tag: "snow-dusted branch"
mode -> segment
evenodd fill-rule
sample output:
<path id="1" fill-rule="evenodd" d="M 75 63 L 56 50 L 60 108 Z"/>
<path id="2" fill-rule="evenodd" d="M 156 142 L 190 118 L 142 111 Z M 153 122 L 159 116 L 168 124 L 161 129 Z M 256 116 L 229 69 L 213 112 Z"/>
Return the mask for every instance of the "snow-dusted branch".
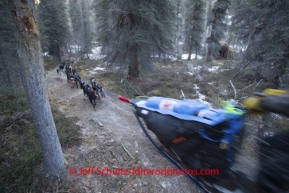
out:
<path id="1" fill-rule="evenodd" d="M 233 88 L 235 96 L 234 99 L 236 99 L 236 90 L 231 80 L 228 82 L 230 82 Z"/>

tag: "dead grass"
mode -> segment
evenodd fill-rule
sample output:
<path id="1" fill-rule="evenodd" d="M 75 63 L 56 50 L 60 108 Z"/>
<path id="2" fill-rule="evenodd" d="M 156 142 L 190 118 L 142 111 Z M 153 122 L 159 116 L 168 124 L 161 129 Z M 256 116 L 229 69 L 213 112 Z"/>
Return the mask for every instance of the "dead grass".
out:
<path id="1" fill-rule="evenodd" d="M 41 149 L 39 143 L 35 127 L 34 128 L 32 116 L 28 114 L 24 116 L 20 116 L 16 119 L 12 119 L 11 115 L 13 116 L 29 109 L 28 103 L 26 99 L 17 99 L 8 95 L 2 95 L 1 97 L 6 99 L 1 102 L 2 109 L 1 116 L 2 120 L 0 130 L 0 159 L 1 163 L 0 168 L 0 192 L 37 192 L 44 189 L 49 186 L 46 181 L 41 181 L 40 175 L 38 177 L 38 172 L 42 157 Z M 62 114 L 58 110 L 55 106 L 52 110 L 62 148 L 67 148 L 73 145 L 77 145 L 79 141 L 79 128 L 75 124 L 75 119 L 71 118 L 67 118 Z M 25 105 L 21 105 L 22 102 Z"/>

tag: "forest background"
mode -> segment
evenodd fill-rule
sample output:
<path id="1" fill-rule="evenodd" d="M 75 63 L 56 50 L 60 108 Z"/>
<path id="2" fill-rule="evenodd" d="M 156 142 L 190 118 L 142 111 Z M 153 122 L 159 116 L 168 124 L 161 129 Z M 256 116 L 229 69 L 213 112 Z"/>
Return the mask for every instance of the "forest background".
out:
<path id="1" fill-rule="evenodd" d="M 181 98 L 181 89 L 185 94 L 187 98 L 195 98 L 199 92 L 206 96 L 206 100 L 211 103 L 213 107 L 219 107 L 222 100 L 234 99 L 241 102 L 255 91 L 259 92 L 266 88 L 288 89 L 289 29 L 289 2 L 285 0 L 276 1 L 272 0 L 172 0 L 156 1 L 137 0 L 129 1 L 105 0 L 43 0 L 39 2 L 27 1 L 40 33 L 35 32 L 41 42 L 41 47 L 32 54 L 41 54 L 44 60 L 42 64 L 46 71 L 53 70 L 66 60 L 74 61 L 75 67 L 84 79 L 92 75 L 84 69 L 98 67 L 106 68 L 107 71 L 99 73 L 97 77 L 109 91 L 131 97 L 135 94 Z M 24 61 L 20 53 L 21 49 L 21 36 L 14 13 L 17 8 L 12 6 L 22 1 L 0 0 L 1 25 L 0 30 L 0 48 L 1 110 L 0 114 L 1 142 L 1 165 L 0 184 L 6 184 L 1 187 L 1 192 L 25 191 L 44 189 L 48 187 L 34 182 L 39 180 L 35 171 L 42 159 L 43 151 L 39 144 L 39 136 L 33 124 L 35 120 L 28 94 L 22 67 Z M 72 118 L 65 117 L 55 105 L 51 104 L 54 120 L 62 148 L 76 145 L 81 142 L 79 135 L 79 129 Z M 255 119 L 256 126 L 249 129 L 253 133 L 260 137 L 269 132 L 276 132 L 283 129 L 284 125 L 289 123 L 287 119 L 271 116 L 270 118 L 259 117 Z M 93 55 L 95 48 L 100 48 L 101 58 L 94 59 Z M 212 72 L 212 67 L 217 67 L 216 71 Z M 197 92 L 195 85 L 200 88 Z"/>

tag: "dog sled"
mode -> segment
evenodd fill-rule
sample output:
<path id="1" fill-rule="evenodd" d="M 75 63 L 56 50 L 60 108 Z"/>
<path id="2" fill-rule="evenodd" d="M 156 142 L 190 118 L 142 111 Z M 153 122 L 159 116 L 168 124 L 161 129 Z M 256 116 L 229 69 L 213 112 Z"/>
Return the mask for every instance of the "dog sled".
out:
<path id="1" fill-rule="evenodd" d="M 120 100 L 130 103 L 134 106 L 136 118 L 147 136 L 159 151 L 175 165 L 179 170 L 184 171 L 188 168 L 197 171 L 209 171 L 218 170 L 218 175 L 194 175 L 188 172 L 185 174 L 204 192 L 222 192 L 217 189 L 216 186 L 220 187 L 227 183 L 226 179 L 230 178 L 231 172 L 231 166 L 233 165 L 237 151 L 240 147 L 244 130 L 244 122 L 246 111 L 236 104 L 231 103 L 227 103 L 223 109 L 214 109 L 210 108 L 205 104 L 199 101 L 190 99 L 178 100 L 169 98 L 157 97 L 151 97 L 147 98 L 143 97 L 137 98 L 130 100 L 126 98 L 119 96 Z M 147 132 L 147 129 L 153 132 L 165 149 L 160 147 Z"/>
<path id="2" fill-rule="evenodd" d="M 285 193 L 289 193 L 289 164 L 288 160 L 289 150 L 289 130 L 285 130 L 278 133 L 273 136 L 263 138 L 259 142 L 259 155 L 257 175 L 252 179 L 242 172 L 234 169 L 234 162 L 242 143 L 242 139 L 245 129 L 244 125 L 245 117 L 250 113 L 262 113 L 271 112 L 280 114 L 289 117 L 289 92 L 281 90 L 266 89 L 261 93 L 255 93 L 255 96 L 249 98 L 244 101 L 245 109 L 236 104 L 227 102 L 223 109 L 212 109 L 200 101 L 187 99 L 181 100 L 159 97 L 138 97 L 131 100 L 118 95 L 118 99 L 134 105 L 136 118 L 147 137 L 160 152 L 165 157 L 176 167 L 183 172 L 205 193 L 219 193 L 223 192 L 230 193 L 250 193 L 254 192 L 263 193 L 272 192 Z M 214 169 L 218 169 L 218 175 L 205 176 L 203 175 L 197 175 L 187 172 L 187 168 L 199 171 L 206 169 L 210 170 Z M 149 133 L 148 130 L 152 131 L 160 142 L 160 146 Z"/>

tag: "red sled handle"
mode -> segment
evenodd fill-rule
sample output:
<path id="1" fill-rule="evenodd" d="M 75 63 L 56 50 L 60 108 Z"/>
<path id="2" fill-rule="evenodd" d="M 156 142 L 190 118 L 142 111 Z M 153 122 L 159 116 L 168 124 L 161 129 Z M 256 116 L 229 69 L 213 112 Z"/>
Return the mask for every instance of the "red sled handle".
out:
<path id="1" fill-rule="evenodd" d="M 122 96 L 118 96 L 118 99 L 128 103 L 130 103 L 130 100 L 127 98 Z"/>

